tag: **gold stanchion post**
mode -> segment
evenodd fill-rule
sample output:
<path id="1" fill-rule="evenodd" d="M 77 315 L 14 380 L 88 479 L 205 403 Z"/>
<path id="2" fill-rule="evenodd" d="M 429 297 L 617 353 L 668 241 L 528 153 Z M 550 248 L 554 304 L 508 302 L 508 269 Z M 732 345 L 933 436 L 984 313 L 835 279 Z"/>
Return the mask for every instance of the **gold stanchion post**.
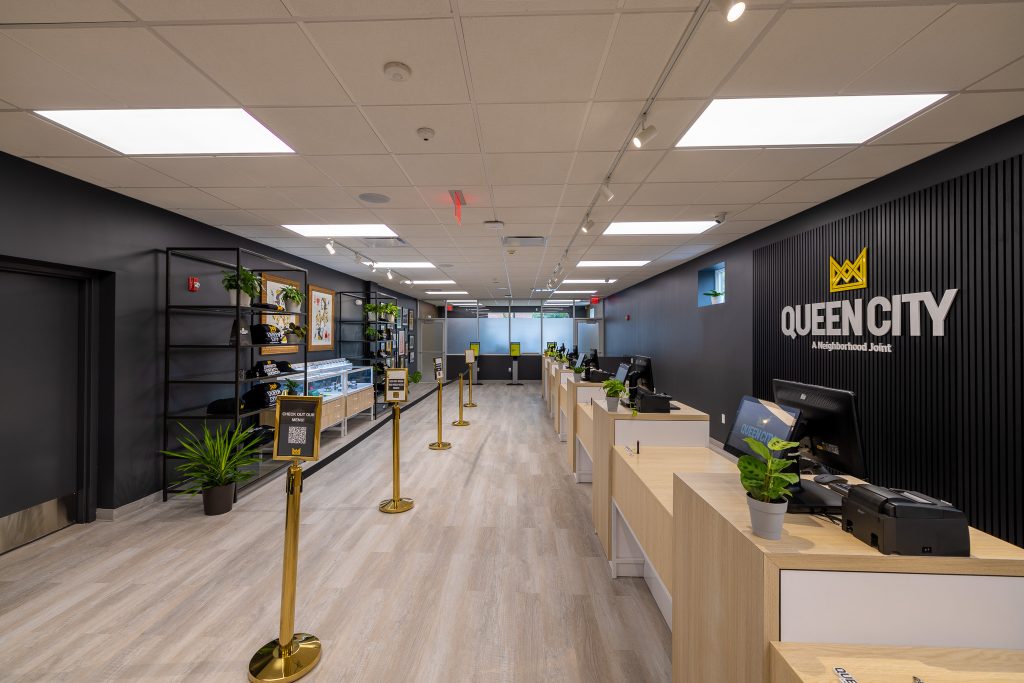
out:
<path id="1" fill-rule="evenodd" d="M 451 424 L 454 426 L 467 426 L 471 423 L 463 419 L 463 381 L 464 373 L 459 375 L 459 396 L 458 400 L 459 410 L 459 419 Z"/>
<path id="2" fill-rule="evenodd" d="M 470 361 L 468 373 L 470 378 L 469 387 L 469 398 L 468 402 L 464 404 L 467 408 L 477 407 L 477 404 L 473 400 L 473 371 L 475 363 Z M 461 403 L 461 396 L 460 401 Z"/>
<path id="3" fill-rule="evenodd" d="M 437 441 L 429 444 L 428 448 L 432 450 L 446 450 L 451 448 L 451 443 L 443 441 L 442 434 L 442 403 L 443 381 L 439 379 L 438 382 L 437 417 Z"/>
<path id="4" fill-rule="evenodd" d="M 414 507 L 414 500 L 400 497 L 400 407 L 398 403 L 393 403 L 393 495 L 391 499 L 386 499 L 379 504 L 379 510 L 384 513 L 395 514 L 407 511 Z"/>
<path id="5" fill-rule="evenodd" d="M 279 637 L 260 648 L 250 661 L 248 676 L 251 682 L 264 682 L 285 683 L 296 680 L 308 673 L 319 661 L 321 654 L 321 643 L 317 637 L 306 633 L 294 633 L 294 622 L 296 590 L 302 471 L 297 460 L 293 460 L 287 472 L 286 487 L 287 497 L 280 625 Z"/>

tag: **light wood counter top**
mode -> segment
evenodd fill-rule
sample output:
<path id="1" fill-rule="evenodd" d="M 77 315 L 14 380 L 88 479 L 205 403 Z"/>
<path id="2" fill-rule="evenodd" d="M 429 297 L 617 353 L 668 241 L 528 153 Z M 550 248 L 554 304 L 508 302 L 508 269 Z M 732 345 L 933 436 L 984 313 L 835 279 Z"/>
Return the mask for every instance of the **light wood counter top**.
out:
<path id="1" fill-rule="evenodd" d="M 661 421 L 670 420 L 693 421 L 709 421 L 708 415 L 692 407 L 677 401 L 671 401 L 671 405 L 678 407 L 678 410 L 673 410 L 667 413 L 639 413 L 634 416 L 632 410 L 619 404 L 615 411 L 608 411 L 607 406 L 604 402 L 595 402 L 595 420 L 599 413 L 617 420 L 638 420 Z"/>
<path id="2" fill-rule="evenodd" d="M 771 683 L 835 683 L 839 679 L 833 668 L 841 667 L 860 683 L 910 683 L 915 675 L 925 683 L 1019 683 L 1024 680 L 1024 651 L 990 649 L 831 645 L 772 642 L 771 647 Z"/>

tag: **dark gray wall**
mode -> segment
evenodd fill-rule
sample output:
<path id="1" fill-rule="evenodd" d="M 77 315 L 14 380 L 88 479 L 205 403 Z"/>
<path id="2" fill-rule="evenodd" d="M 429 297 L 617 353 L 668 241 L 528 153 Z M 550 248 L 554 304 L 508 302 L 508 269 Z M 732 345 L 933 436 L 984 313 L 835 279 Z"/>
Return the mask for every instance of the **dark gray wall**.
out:
<path id="1" fill-rule="evenodd" d="M 611 355 L 642 354 L 652 356 L 657 386 L 677 399 L 711 414 L 712 437 L 723 441 L 741 395 L 754 393 L 753 360 L 755 355 L 753 325 L 753 252 L 757 248 L 931 186 L 1024 152 L 1024 118 L 1017 119 L 765 229 L 611 296 L 605 300 L 606 354 Z M 722 261 L 726 261 L 726 303 L 715 306 L 697 308 L 697 271 Z"/>
<path id="2" fill-rule="evenodd" d="M 101 381 L 101 440 L 99 450 L 98 507 L 115 508 L 159 490 L 163 379 L 164 247 L 245 247 L 309 269 L 309 282 L 337 290 L 365 290 L 366 282 L 59 173 L 0 152 L 0 255 L 109 272 L 103 287 L 110 295 L 104 346 L 110 357 L 110 366 Z M 46 363 L 48 359 L 34 351 L 30 341 L 25 343 L 23 357 L 7 361 L 22 363 Z M 401 306 L 414 307 L 415 299 L 399 292 Z M 220 282 L 206 278 L 202 282 L 204 288 L 220 290 Z M 329 351 L 310 355 L 310 360 L 334 356 Z M 26 329 L 28 340 L 34 331 Z"/>

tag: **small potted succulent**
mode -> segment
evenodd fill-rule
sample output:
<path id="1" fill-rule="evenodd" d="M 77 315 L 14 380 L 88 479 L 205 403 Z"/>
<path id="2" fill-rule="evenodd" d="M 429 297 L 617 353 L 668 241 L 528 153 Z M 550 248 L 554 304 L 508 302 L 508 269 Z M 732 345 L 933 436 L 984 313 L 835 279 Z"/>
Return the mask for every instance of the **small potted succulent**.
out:
<path id="1" fill-rule="evenodd" d="M 710 297 L 712 306 L 713 305 L 724 303 L 725 293 L 714 289 L 704 292 L 704 295 Z"/>
<path id="2" fill-rule="evenodd" d="M 298 313 L 305 298 L 304 292 L 293 286 L 286 286 L 281 288 L 279 296 L 284 305 L 287 312 L 294 313 Z"/>
<path id="3" fill-rule="evenodd" d="M 261 282 L 251 270 L 243 267 L 236 271 L 223 271 L 222 284 L 229 295 L 229 301 L 231 306 L 247 307 L 251 305 L 252 300 L 258 299 L 262 289 Z"/>
<path id="4" fill-rule="evenodd" d="M 619 379 L 611 378 L 604 381 L 602 384 L 606 397 L 606 404 L 609 412 L 616 412 L 618 407 L 620 397 L 626 394 L 627 390 L 626 385 Z"/>
<path id="5" fill-rule="evenodd" d="M 770 540 L 778 540 L 781 536 L 785 514 L 788 507 L 787 497 L 793 495 L 787 487 L 798 482 L 799 473 L 784 471 L 795 462 L 791 459 L 775 457 L 774 452 L 786 451 L 799 446 L 798 442 L 790 442 L 774 438 L 766 444 L 751 437 L 743 439 L 758 456 L 742 455 L 737 462 L 742 486 L 747 492 L 747 500 L 754 535 Z"/>
<path id="6" fill-rule="evenodd" d="M 292 378 L 285 378 L 283 382 L 285 386 L 285 391 L 283 392 L 287 395 L 291 395 L 295 396 L 299 395 L 300 384 Z"/>
<path id="7" fill-rule="evenodd" d="M 572 368 L 574 373 L 574 377 L 575 381 L 580 381 L 585 370 L 584 366 L 580 365 L 581 366 L 576 366 Z"/>
<path id="8" fill-rule="evenodd" d="M 259 440 L 251 426 L 243 428 L 240 423 L 233 428 L 220 426 L 212 433 L 204 422 L 202 436 L 197 435 L 179 423 L 187 436 L 179 437 L 181 449 L 177 451 L 161 451 L 166 455 L 183 460 L 177 467 L 177 471 L 183 478 L 180 483 L 188 485 L 186 492 L 191 494 L 202 493 L 205 515 L 217 515 L 229 512 L 232 507 L 236 485 L 254 476 L 254 472 L 243 468 L 261 462 L 257 455 L 260 447 Z"/>
<path id="9" fill-rule="evenodd" d="M 378 315 L 380 312 L 380 305 L 373 303 L 368 303 L 363 305 L 363 309 L 367 316 L 367 320 L 370 322 L 374 322 L 378 320 Z"/>
<path id="10" fill-rule="evenodd" d="M 373 342 L 378 340 L 380 336 L 379 331 L 375 327 L 371 326 L 367 326 L 365 330 L 365 336 L 367 340 Z"/>
<path id="11" fill-rule="evenodd" d="M 300 343 L 306 338 L 308 331 L 307 325 L 297 325 L 293 322 L 289 322 L 285 331 L 285 335 L 288 342 L 295 343 Z"/>

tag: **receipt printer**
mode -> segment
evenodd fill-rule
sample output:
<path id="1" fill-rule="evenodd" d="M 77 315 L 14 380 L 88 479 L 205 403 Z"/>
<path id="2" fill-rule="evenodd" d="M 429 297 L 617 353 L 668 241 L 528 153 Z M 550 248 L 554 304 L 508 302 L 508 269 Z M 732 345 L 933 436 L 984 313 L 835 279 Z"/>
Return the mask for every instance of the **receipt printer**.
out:
<path id="1" fill-rule="evenodd" d="M 914 556 L 970 556 L 970 545 L 967 522 L 964 513 L 946 502 L 915 492 L 889 489 L 869 484 L 853 485 L 842 503 L 842 521 L 844 529 L 865 543 L 878 549 L 881 553 Z"/>
<path id="2" fill-rule="evenodd" d="M 663 393 L 654 393 L 642 387 L 636 387 L 636 407 L 638 412 L 643 413 L 669 413 L 671 409 L 670 403 L 672 397 Z"/>

